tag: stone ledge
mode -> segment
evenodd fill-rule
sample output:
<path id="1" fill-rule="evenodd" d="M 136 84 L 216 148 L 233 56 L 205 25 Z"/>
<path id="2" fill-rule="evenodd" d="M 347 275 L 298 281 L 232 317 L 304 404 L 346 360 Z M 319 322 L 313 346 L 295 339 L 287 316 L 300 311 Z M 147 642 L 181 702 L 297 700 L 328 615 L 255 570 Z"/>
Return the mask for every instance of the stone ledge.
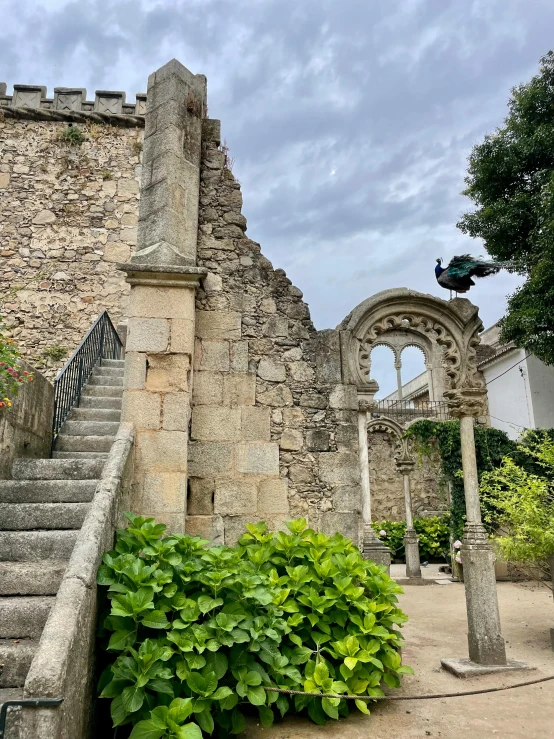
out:
<path id="1" fill-rule="evenodd" d="M 121 113 L 117 114 L 95 111 L 65 111 L 48 109 L 12 107 L 4 105 L 0 102 L 0 114 L 7 118 L 28 120 L 76 123 L 96 123 L 112 125 L 120 127 L 139 128 L 144 128 L 145 122 L 144 116 Z"/>
<path id="2" fill-rule="evenodd" d="M 150 285 L 172 287 L 197 287 L 209 272 L 206 268 L 189 265 L 154 265 L 135 263 L 117 263 L 115 267 L 119 270 L 127 273 L 126 282 L 132 285 Z"/>
<path id="3" fill-rule="evenodd" d="M 466 658 L 450 658 L 441 660 L 441 666 L 456 677 L 464 679 L 483 675 L 507 672 L 512 672 L 518 670 L 532 670 L 536 669 L 526 663 L 508 659 L 506 665 L 483 665 L 473 662 Z"/>

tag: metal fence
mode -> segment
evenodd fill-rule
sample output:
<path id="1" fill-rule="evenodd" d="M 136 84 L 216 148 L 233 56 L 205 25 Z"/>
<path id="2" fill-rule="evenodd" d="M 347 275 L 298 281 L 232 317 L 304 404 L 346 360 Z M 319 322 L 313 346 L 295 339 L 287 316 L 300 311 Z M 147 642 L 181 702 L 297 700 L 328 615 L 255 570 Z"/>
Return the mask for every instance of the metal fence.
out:
<path id="1" fill-rule="evenodd" d="M 62 426 L 72 408 L 79 405 L 80 396 L 83 388 L 96 365 L 101 363 L 102 359 L 120 359 L 122 344 L 107 312 L 105 310 L 97 319 L 91 327 L 80 344 L 56 378 L 54 382 L 55 397 L 52 448 Z"/>
<path id="2" fill-rule="evenodd" d="M 400 423 L 404 423 L 421 418 L 441 420 L 450 420 L 448 404 L 444 401 L 392 400 L 382 400 L 377 402 L 377 407 L 371 414 L 375 417 L 382 415 L 392 418 Z"/>

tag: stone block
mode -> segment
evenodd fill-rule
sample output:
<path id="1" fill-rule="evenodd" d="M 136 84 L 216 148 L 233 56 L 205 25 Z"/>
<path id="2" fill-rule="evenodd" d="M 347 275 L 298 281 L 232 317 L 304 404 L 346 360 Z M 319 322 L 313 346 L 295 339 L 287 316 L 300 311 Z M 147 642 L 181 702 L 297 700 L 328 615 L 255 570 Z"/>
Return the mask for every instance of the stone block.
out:
<path id="1" fill-rule="evenodd" d="M 352 486 L 341 486 L 334 489 L 332 495 L 333 507 L 336 512 L 354 512 L 360 514 L 362 509 L 361 486 L 350 485 Z"/>
<path id="2" fill-rule="evenodd" d="M 194 349 L 194 321 L 186 319 L 172 319 L 170 323 L 170 350 L 173 352 L 193 355 Z"/>
<path id="3" fill-rule="evenodd" d="M 192 416 L 191 439 L 201 441 L 239 441 L 241 434 L 241 412 L 239 408 L 223 408 L 211 406 L 196 406 L 192 412 Z"/>
<path id="4" fill-rule="evenodd" d="M 156 430 L 138 429 L 136 437 L 136 456 L 135 461 L 137 469 L 153 472 L 187 471 L 187 449 L 188 437 L 186 432 L 164 430 L 154 431 Z"/>
<path id="5" fill-rule="evenodd" d="M 126 352 L 125 356 L 124 379 L 124 388 L 134 390 L 140 390 L 145 388 L 146 376 L 146 354 L 131 352 Z"/>
<path id="6" fill-rule="evenodd" d="M 247 474 L 270 475 L 279 475 L 279 446 L 275 443 L 249 443 L 235 446 L 236 454 L 236 465 L 238 472 Z"/>
<path id="7" fill-rule="evenodd" d="M 187 502 L 187 515 L 193 516 L 202 515 L 212 515 L 214 510 L 215 479 L 211 478 L 189 478 L 189 492 Z"/>
<path id="8" fill-rule="evenodd" d="M 196 316 L 197 323 L 196 330 L 197 336 L 204 339 L 232 339 L 236 340 L 241 338 L 241 314 L 237 312 L 203 311 L 197 311 Z"/>
<path id="9" fill-rule="evenodd" d="M 338 409 L 344 409 L 357 410 L 358 406 L 357 388 L 353 385 L 337 385 L 332 391 L 329 398 L 329 404 L 331 408 Z"/>
<path id="10" fill-rule="evenodd" d="M 158 287 L 142 285 L 133 285 L 129 300 L 129 314 L 134 317 L 157 318 L 172 318 L 193 320 L 195 308 L 194 303 L 194 290 L 188 288 L 166 287 Z"/>
<path id="11" fill-rule="evenodd" d="M 257 401 L 261 404 L 280 408 L 293 405 L 293 398 L 291 390 L 286 385 L 278 385 L 269 390 L 258 394 Z"/>
<path id="12" fill-rule="evenodd" d="M 303 435 L 300 430 L 285 428 L 282 433 L 279 445 L 282 450 L 297 451 L 302 448 L 303 440 Z"/>
<path id="13" fill-rule="evenodd" d="M 300 406 L 309 408 L 318 409 L 326 409 L 328 406 L 328 402 L 326 398 L 322 395 L 318 393 L 313 391 L 308 391 L 310 392 L 303 393 L 300 399 Z"/>
<path id="14" fill-rule="evenodd" d="M 238 341 L 236 342 L 231 342 L 230 347 L 230 353 L 231 369 L 235 372 L 248 372 L 248 341 Z"/>
<path id="15" fill-rule="evenodd" d="M 163 401 L 163 407 L 162 428 L 170 430 L 187 431 L 189 422 L 190 412 L 190 394 L 181 392 L 179 393 L 165 393 Z"/>
<path id="16" fill-rule="evenodd" d="M 299 484 L 310 485 L 314 483 L 314 475 L 310 467 L 300 464 L 291 464 L 289 468 L 289 475 L 291 482 L 297 485 Z"/>
<path id="17" fill-rule="evenodd" d="M 169 323 L 166 319 L 154 318 L 148 318 L 130 317 L 128 324 L 128 328 L 126 350 L 133 352 L 162 352 L 167 350 L 169 341 Z"/>
<path id="18" fill-rule="evenodd" d="M 312 382 L 314 378 L 314 371 L 307 362 L 301 361 L 288 363 L 288 367 L 292 377 L 295 381 L 302 382 Z"/>
<path id="19" fill-rule="evenodd" d="M 355 485 L 360 483 L 360 474 L 358 460 L 358 455 L 350 452 L 324 452 L 319 455 L 319 475 L 322 482 L 335 486 L 342 485 Z"/>
<path id="20" fill-rule="evenodd" d="M 338 449 L 340 451 L 349 451 L 356 452 L 358 448 L 358 430 L 356 425 L 352 424 L 342 424 L 337 427 L 335 435 Z"/>
<path id="21" fill-rule="evenodd" d="M 223 405 L 223 377 L 220 373 L 204 372 L 195 372 L 193 382 L 193 403 L 196 405 Z"/>
<path id="22" fill-rule="evenodd" d="M 147 511 L 148 515 L 154 518 L 157 523 L 161 523 L 166 525 L 166 534 L 185 534 L 185 523 L 186 511 L 184 510 L 177 512 L 163 511 Z"/>
<path id="23" fill-rule="evenodd" d="M 190 369 L 190 359 L 188 355 L 150 354 L 148 357 L 148 362 L 146 380 L 146 389 L 153 392 L 168 392 L 175 391 L 186 392 L 188 389 L 188 377 Z"/>
<path id="24" fill-rule="evenodd" d="M 288 318 L 279 316 L 271 316 L 262 327 L 263 333 L 265 336 L 274 337 L 284 337 L 288 336 Z"/>
<path id="25" fill-rule="evenodd" d="M 239 479 L 233 480 L 216 480 L 214 503 L 214 513 L 219 514 L 234 515 L 247 514 L 251 513 L 255 515 L 257 508 L 257 483 L 254 481 Z"/>
<path id="26" fill-rule="evenodd" d="M 132 422 L 137 429 L 156 429 L 160 428 L 161 422 L 161 398 L 159 394 L 155 393 L 147 392 L 143 390 L 125 390 L 123 394 L 122 409 L 122 420 Z"/>
<path id="27" fill-rule="evenodd" d="M 316 376 L 318 381 L 325 384 L 337 384 L 341 382 L 341 363 L 340 340 L 340 332 L 333 329 L 330 329 L 317 332 L 314 338 L 312 338 L 306 346 L 306 350 L 313 360 L 316 367 Z"/>
<path id="28" fill-rule="evenodd" d="M 270 441 L 270 412 L 269 408 L 251 406 L 241 408 L 241 437 L 243 441 Z"/>
<path id="29" fill-rule="evenodd" d="M 308 451 L 316 451 L 323 452 L 328 451 L 330 437 L 329 432 L 323 429 L 310 429 L 306 435 L 306 440 Z"/>
<path id="30" fill-rule="evenodd" d="M 110 242 L 105 245 L 104 250 L 103 258 L 105 262 L 123 263 L 128 262 L 131 254 L 131 247 L 127 244 L 119 242 Z"/>
<path id="31" fill-rule="evenodd" d="M 191 442 L 189 445 L 189 475 L 196 477 L 209 477 L 215 475 L 225 475 L 230 473 L 232 468 L 233 452 L 234 445 L 230 443 L 219 443 Z"/>
<path id="32" fill-rule="evenodd" d="M 223 288 L 223 283 L 222 278 L 220 275 L 212 273 L 208 273 L 203 281 L 203 287 L 205 292 L 209 295 L 214 293 L 221 292 Z"/>
<path id="33" fill-rule="evenodd" d="M 234 406 L 245 406 L 254 405 L 255 401 L 255 397 L 256 379 L 254 374 L 248 373 L 239 373 L 237 374 L 225 374 L 223 381 L 223 401 L 225 405 Z"/>
<path id="34" fill-rule="evenodd" d="M 199 370 L 214 371 L 220 371 L 227 372 L 230 368 L 229 342 L 225 341 L 214 341 L 205 339 L 200 342 L 200 349 L 195 358 L 198 364 Z"/>
<path id="35" fill-rule="evenodd" d="M 224 533 L 223 522 L 221 516 L 203 515 L 187 515 L 185 526 L 185 533 L 192 537 L 200 537 L 210 542 L 214 546 L 224 545 Z"/>
<path id="36" fill-rule="evenodd" d="M 278 514 L 288 514 L 289 512 L 287 480 L 281 479 L 267 479 L 260 482 L 258 490 L 258 515 L 263 516 Z"/>
<path id="37" fill-rule="evenodd" d="M 274 360 L 267 358 L 263 358 L 259 363 L 257 371 L 258 376 L 264 380 L 276 382 L 284 382 L 286 379 L 286 370 L 284 365 Z"/>
<path id="38" fill-rule="evenodd" d="M 187 477 L 185 473 L 160 471 L 160 472 L 145 474 L 142 486 L 141 505 L 143 513 L 164 511 L 171 512 L 182 512 L 186 511 L 187 487 Z"/>
<path id="39" fill-rule="evenodd" d="M 300 408 L 296 407 L 292 407 L 290 408 L 284 408 L 282 412 L 283 416 L 283 421 L 284 425 L 290 427 L 294 427 L 303 426 L 305 419 L 305 414 Z"/>
<path id="40" fill-rule="evenodd" d="M 361 516 L 356 513 L 340 513 L 332 511 L 321 513 L 320 522 L 320 530 L 324 533 L 330 536 L 339 533 L 352 540 L 355 545 L 359 546 L 361 537 L 362 523 Z"/>

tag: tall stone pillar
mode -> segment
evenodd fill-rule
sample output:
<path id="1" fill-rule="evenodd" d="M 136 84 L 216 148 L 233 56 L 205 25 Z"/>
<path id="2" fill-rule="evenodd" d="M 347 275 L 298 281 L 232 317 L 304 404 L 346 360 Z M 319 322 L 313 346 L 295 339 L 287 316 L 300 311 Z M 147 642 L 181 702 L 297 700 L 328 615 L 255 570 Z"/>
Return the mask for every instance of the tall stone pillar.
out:
<path id="1" fill-rule="evenodd" d="M 197 239 L 202 121 L 206 105 L 206 79 L 201 75 L 194 75 L 175 59 L 150 76 L 148 83 L 137 249 L 130 262 L 117 266 L 126 272 L 131 288 L 126 350 L 122 419 L 134 423 L 136 431 L 132 509 L 166 523 L 172 532 L 184 532 L 187 494 L 187 453 L 195 327 L 195 290 L 205 270 L 196 267 L 196 243 Z"/>
<path id="2" fill-rule="evenodd" d="M 481 519 L 478 476 L 475 447 L 474 428 L 474 418 L 482 414 L 484 402 L 483 392 L 479 387 L 446 392 L 452 416 L 460 419 L 461 448 L 466 510 L 466 522 L 461 552 L 464 575 L 468 629 L 469 660 L 451 659 L 441 661 L 444 667 L 459 676 L 509 669 L 522 669 L 528 667 L 522 663 L 507 662 L 504 640 L 501 631 L 494 565 L 494 555 Z"/>
<path id="3" fill-rule="evenodd" d="M 405 507 L 406 529 L 404 540 L 406 559 L 406 574 L 408 578 L 421 578 L 421 572 L 419 548 L 418 538 L 414 526 L 413 519 L 410 484 L 410 474 L 415 464 L 413 460 L 409 459 L 397 460 L 397 468 L 403 477 Z"/>
<path id="4" fill-rule="evenodd" d="M 369 559 L 380 565 L 384 565 L 390 574 L 391 555 L 390 549 L 379 540 L 372 527 L 370 482 L 369 475 L 369 461 L 367 435 L 368 409 L 372 404 L 360 400 L 358 416 L 358 433 L 360 468 L 362 495 L 363 537 L 362 546 L 362 552 L 364 559 Z"/>

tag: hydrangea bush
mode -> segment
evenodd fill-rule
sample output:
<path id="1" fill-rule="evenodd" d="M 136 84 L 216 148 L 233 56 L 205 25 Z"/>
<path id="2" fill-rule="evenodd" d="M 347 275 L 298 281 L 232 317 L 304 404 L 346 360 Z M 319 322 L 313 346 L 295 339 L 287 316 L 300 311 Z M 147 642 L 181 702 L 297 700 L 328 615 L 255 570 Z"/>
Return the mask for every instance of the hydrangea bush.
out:
<path id="1" fill-rule="evenodd" d="M 100 696 L 110 699 L 113 725 L 132 724 L 131 739 L 199 739 L 216 731 L 218 736 L 241 733 L 245 725 L 244 713 L 255 709 L 263 727 L 271 726 L 276 716 L 304 711 L 318 724 L 347 715 L 351 709 L 369 713 L 368 701 L 292 696 L 266 690 L 270 686 L 313 693 L 381 697 L 383 685 L 398 688 L 402 674 L 414 674 L 401 660 L 402 636 L 398 629 L 407 619 L 396 603 L 401 589 L 376 563 L 365 561 L 353 543 L 339 534 L 329 537 L 308 528 L 304 519 L 288 522 L 288 532 L 268 533 L 265 523 L 249 524 L 237 547 L 211 547 L 198 537 L 165 534 L 165 526 L 129 513 L 130 527 L 118 532 L 115 549 L 105 555 L 97 579 L 106 590 L 112 609 L 102 625 L 107 652 L 114 657 L 100 679 Z"/>

